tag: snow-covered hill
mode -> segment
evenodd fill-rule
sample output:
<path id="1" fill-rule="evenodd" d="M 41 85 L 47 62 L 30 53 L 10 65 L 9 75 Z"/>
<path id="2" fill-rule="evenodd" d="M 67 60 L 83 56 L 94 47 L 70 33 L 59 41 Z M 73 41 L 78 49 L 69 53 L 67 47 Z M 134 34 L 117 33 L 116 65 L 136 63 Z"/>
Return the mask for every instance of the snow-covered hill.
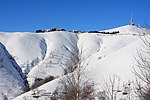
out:
<path id="1" fill-rule="evenodd" d="M 103 30 L 107 32 L 119 31 L 120 36 L 121 34 L 124 35 L 130 35 L 128 34 L 137 35 L 142 35 L 150 32 L 150 30 L 148 30 L 144 28 L 138 26 L 130 25 L 124 25 L 126 26 L 122 26 L 117 28 L 107 30 Z"/>
<path id="2" fill-rule="evenodd" d="M 22 71 L 15 61 L 14 59 L 8 52 L 5 48 L 3 44 L 0 43 L 0 100 L 5 100 L 13 98 L 23 93 L 24 93 L 28 86 L 26 85 L 28 85 L 26 81 L 26 78 L 22 72 Z"/>
<path id="3" fill-rule="evenodd" d="M 50 92 L 52 93 L 59 84 L 59 78 L 64 75 L 67 74 L 66 71 L 72 72 L 75 68 L 75 64 L 72 65 L 69 61 L 70 61 L 72 54 L 77 54 L 82 48 L 84 57 L 88 57 L 89 63 L 86 69 L 86 71 L 91 73 L 94 80 L 96 80 L 96 83 L 102 83 L 96 87 L 101 89 L 101 85 L 107 81 L 109 77 L 115 74 L 119 76 L 122 82 L 126 82 L 130 80 L 134 79 L 132 71 L 132 67 L 134 63 L 134 57 L 132 57 L 136 54 L 136 50 L 140 47 L 141 41 L 138 35 L 142 36 L 145 34 L 149 34 L 150 32 L 149 30 L 135 26 L 128 25 L 120 27 L 114 29 L 106 30 L 104 31 L 108 32 L 119 31 L 119 34 L 112 34 L 90 33 L 83 33 L 77 34 L 69 32 L 61 32 L 61 31 L 42 33 L 0 33 L 0 40 L 6 47 L 8 51 L 13 56 L 17 63 L 21 68 L 24 73 L 27 77 L 27 79 L 31 88 L 36 88 L 37 86 L 39 91 Z M 30 91 L 14 99 L 15 100 L 21 100 L 25 97 L 30 97 L 34 100 L 31 95 L 33 91 Z M 73 59 L 73 63 L 75 63 Z M 45 82 L 49 82 L 45 84 Z"/>

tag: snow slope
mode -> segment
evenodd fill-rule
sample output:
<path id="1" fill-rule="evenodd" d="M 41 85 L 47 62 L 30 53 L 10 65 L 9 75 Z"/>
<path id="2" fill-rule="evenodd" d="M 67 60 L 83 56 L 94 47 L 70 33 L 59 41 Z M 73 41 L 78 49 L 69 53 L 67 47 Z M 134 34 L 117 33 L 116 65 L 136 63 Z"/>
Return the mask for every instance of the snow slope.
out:
<path id="1" fill-rule="evenodd" d="M 55 78 L 64 75 L 64 69 L 73 69 L 71 68 L 65 68 L 68 67 L 73 67 L 68 65 L 63 65 L 67 63 L 66 59 L 70 58 L 70 52 L 78 53 L 77 52 L 77 40 L 78 40 L 76 35 L 69 32 L 49 32 L 51 33 L 39 34 L 39 35 L 44 38 L 47 44 L 47 53 L 44 59 L 36 66 L 30 71 L 28 75 L 28 80 L 31 87 L 34 83 L 36 78 L 40 78 L 43 79 L 50 76 L 53 76 Z"/>
<path id="2" fill-rule="evenodd" d="M 59 32 L 41 33 L 37 33 L 39 34 L 25 32 L 21 33 L 19 32 L 11 33 L 7 33 L 1 32 L 0 35 L 0 41 L 5 45 L 7 49 L 14 58 L 18 64 L 21 68 L 25 75 L 26 74 L 28 76 L 28 80 L 31 87 L 32 86 L 36 78 L 41 78 L 43 79 L 50 76 L 57 77 L 58 77 L 64 74 L 64 70 L 67 69 L 72 69 L 71 66 L 67 65 L 69 66 L 63 65 L 66 64 L 68 58 L 70 58 L 70 52 L 78 53 L 77 42 L 78 39 L 76 34 L 68 32 Z M 66 67 L 70 66 L 69 67 L 69 68 Z"/>
<path id="3" fill-rule="evenodd" d="M 6 47 L 10 53 L 14 58 L 22 69 L 24 73 L 28 73 L 33 66 L 37 65 L 37 64 L 40 60 L 44 59 L 44 58 L 46 54 L 47 47 L 44 39 L 36 34 L 30 33 L 22 33 L 16 32 L 18 33 L 1 33 L 0 40 Z"/>
<path id="4" fill-rule="evenodd" d="M 98 83 L 102 83 L 103 81 L 107 79 L 108 76 L 112 76 L 114 74 L 118 76 L 119 76 L 122 81 L 127 82 L 128 80 L 132 80 L 134 77 L 133 72 L 132 74 L 134 62 L 134 55 L 136 55 L 137 50 L 140 46 L 140 42 L 141 42 L 137 37 L 133 37 L 134 42 L 133 40 L 131 43 L 126 44 L 126 46 L 122 45 L 122 47 L 114 51 L 113 50 L 114 50 L 113 46 L 114 48 L 113 41 L 112 43 L 108 45 L 105 45 L 105 48 L 109 47 L 110 45 L 113 47 L 108 50 L 112 49 L 113 52 L 109 53 L 108 51 L 108 55 L 105 51 L 105 53 L 100 53 L 101 51 L 98 52 L 94 55 L 92 57 L 93 60 L 91 62 L 88 68 L 90 69 L 87 69 L 95 73 L 100 73 L 98 74 L 94 74 L 96 79 L 100 79 L 99 81 L 97 80 Z M 131 41 L 129 40 L 131 39 L 127 38 L 126 37 L 127 41 Z M 98 78 L 101 76 L 103 78 Z M 122 42 L 126 42 L 124 41 L 119 41 Z M 116 48 L 118 48 L 117 45 Z M 103 48 L 102 51 L 104 51 Z"/>
<path id="5" fill-rule="evenodd" d="M 23 93 L 26 88 L 25 79 L 26 81 L 25 77 L 20 68 L 17 64 L 13 58 L 8 52 L 5 48 L 3 44 L 0 43 L 0 100 L 5 100 L 16 97 L 17 96 L 22 93 Z"/>
<path id="6" fill-rule="evenodd" d="M 4 33 L 0 34 L 0 41 L 5 45 L 8 50 L 13 56 L 17 56 L 16 61 L 21 67 L 23 71 L 27 73 L 28 81 L 31 88 L 36 83 L 36 79 L 44 79 L 48 77 L 53 76 L 54 80 L 42 85 L 42 86 L 38 87 L 38 91 L 45 91 L 44 93 L 50 92 L 52 93 L 59 84 L 60 77 L 64 75 L 66 69 L 70 69 L 74 69 L 75 66 L 69 64 L 67 59 L 71 57 L 71 52 L 77 54 L 82 48 L 84 57 L 89 57 L 88 60 L 89 63 L 86 69 L 86 71 L 93 75 L 92 77 L 96 82 L 101 84 L 96 87 L 100 89 L 105 82 L 109 81 L 109 77 L 115 74 L 120 77 L 122 83 L 125 83 L 129 81 L 134 79 L 134 76 L 132 72 L 132 67 L 135 62 L 133 56 L 137 53 L 136 49 L 140 48 L 142 40 L 138 37 L 145 35 L 142 33 L 149 34 L 150 31 L 146 29 L 135 26 L 127 25 L 118 28 L 107 30 L 103 30 L 107 32 L 119 31 L 119 34 L 111 35 L 107 34 L 93 33 L 85 33 L 77 34 L 69 32 L 59 32 L 37 33 L 39 34 L 31 33 L 14 33 L 12 34 L 8 33 Z M 30 97 L 34 100 L 32 95 L 32 91 L 30 91 L 14 99 L 15 100 L 21 100 L 25 97 Z M 39 98 L 41 100 L 44 98 Z"/>

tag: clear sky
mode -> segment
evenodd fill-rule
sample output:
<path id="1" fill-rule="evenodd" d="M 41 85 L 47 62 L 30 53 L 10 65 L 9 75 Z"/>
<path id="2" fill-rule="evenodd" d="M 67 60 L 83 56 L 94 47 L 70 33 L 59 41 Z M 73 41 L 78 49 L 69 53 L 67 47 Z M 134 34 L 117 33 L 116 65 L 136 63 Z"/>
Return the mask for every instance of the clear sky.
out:
<path id="1" fill-rule="evenodd" d="M 81 31 L 98 30 L 107 29 L 120 26 L 123 25 L 129 24 L 131 14 L 133 14 L 135 21 L 136 24 L 140 23 L 140 24 L 144 25 L 144 22 L 149 22 L 150 24 L 150 0 L 0 0 L 0 31 L 34 31 L 37 29 L 47 29 L 52 28 L 58 25 L 58 27 L 63 28 L 69 30 L 83 30 Z"/>

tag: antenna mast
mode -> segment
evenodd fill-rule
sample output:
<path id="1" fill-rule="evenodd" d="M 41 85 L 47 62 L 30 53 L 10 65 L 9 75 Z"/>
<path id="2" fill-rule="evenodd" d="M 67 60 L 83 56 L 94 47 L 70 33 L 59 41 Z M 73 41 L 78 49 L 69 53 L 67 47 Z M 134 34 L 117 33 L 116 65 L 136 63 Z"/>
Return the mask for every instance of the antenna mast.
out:
<path id="1" fill-rule="evenodd" d="M 134 26 L 135 24 L 134 25 L 133 15 L 131 15 L 130 24 L 130 25 Z"/>

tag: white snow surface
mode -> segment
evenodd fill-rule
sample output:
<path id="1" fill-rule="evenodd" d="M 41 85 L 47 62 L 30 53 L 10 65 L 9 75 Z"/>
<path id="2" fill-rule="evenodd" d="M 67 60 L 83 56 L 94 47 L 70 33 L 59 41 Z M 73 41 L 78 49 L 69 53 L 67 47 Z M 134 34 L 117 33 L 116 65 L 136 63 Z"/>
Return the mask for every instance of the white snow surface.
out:
<path id="1" fill-rule="evenodd" d="M 0 33 L 1 34 L 0 37 L 1 37 L 0 40 L 6 47 L 10 53 L 14 58 L 20 66 L 22 69 L 24 73 L 28 73 L 32 67 L 36 65 L 38 62 L 38 61 L 42 60 L 45 56 L 47 47 L 44 39 L 38 35 L 36 34 L 24 32 L 24 33 L 17 32 L 15 33 Z"/>
<path id="2" fill-rule="evenodd" d="M 51 92 L 52 93 L 56 88 L 59 84 L 60 77 L 64 75 L 64 69 L 69 66 L 66 66 L 63 64 L 67 62 L 66 60 L 70 52 L 76 52 L 79 50 L 83 49 L 83 55 L 88 58 L 89 63 L 87 67 L 86 66 L 86 71 L 92 74 L 92 78 L 94 79 L 96 83 L 101 83 L 96 87 L 100 89 L 105 82 L 109 80 L 109 76 L 115 75 L 119 76 L 122 82 L 127 82 L 130 80 L 134 80 L 134 76 L 132 72 L 134 63 L 135 63 L 134 59 L 134 55 L 136 54 L 138 48 L 140 48 L 142 42 L 139 36 L 143 36 L 143 33 L 148 34 L 150 33 L 150 31 L 146 29 L 135 26 L 128 25 L 108 30 L 103 30 L 107 32 L 119 31 L 119 34 L 109 35 L 110 34 L 92 33 L 83 33 L 77 34 L 69 32 L 61 32 L 55 31 L 57 32 L 37 33 L 0 33 L 0 40 L 6 47 L 11 54 L 16 57 L 14 58 L 20 66 L 25 74 L 27 74 L 28 82 L 31 87 L 35 82 L 35 78 L 39 78 L 43 79 L 49 76 L 54 76 L 55 78 L 54 80 L 42 85 L 42 86 L 38 87 L 39 91 Z M 23 100 L 24 97 L 30 97 L 34 100 L 32 97 L 32 91 L 23 94 L 13 99 L 16 100 Z M 40 100 L 44 100 L 41 97 Z"/>
<path id="3" fill-rule="evenodd" d="M 47 44 L 47 53 L 44 59 L 36 66 L 30 71 L 28 75 L 28 80 L 31 87 L 34 84 L 35 80 L 35 78 L 41 78 L 43 79 L 49 76 L 59 77 L 60 76 L 64 75 L 64 69 L 67 67 L 63 65 L 62 64 L 63 61 L 65 64 L 65 58 L 66 60 L 68 56 L 69 57 L 68 53 L 70 53 L 67 51 L 76 52 L 77 46 L 77 36 L 74 34 L 67 32 L 49 32 L 51 33 L 39 34 L 39 35 L 45 38 L 45 40 Z"/>
<path id="4" fill-rule="evenodd" d="M 5 100 L 13 98 L 23 93 L 25 88 L 24 77 L 24 76 L 21 70 L 15 61 L 10 55 L 6 49 L 5 49 L 4 45 L 0 43 L 0 100 Z"/>

